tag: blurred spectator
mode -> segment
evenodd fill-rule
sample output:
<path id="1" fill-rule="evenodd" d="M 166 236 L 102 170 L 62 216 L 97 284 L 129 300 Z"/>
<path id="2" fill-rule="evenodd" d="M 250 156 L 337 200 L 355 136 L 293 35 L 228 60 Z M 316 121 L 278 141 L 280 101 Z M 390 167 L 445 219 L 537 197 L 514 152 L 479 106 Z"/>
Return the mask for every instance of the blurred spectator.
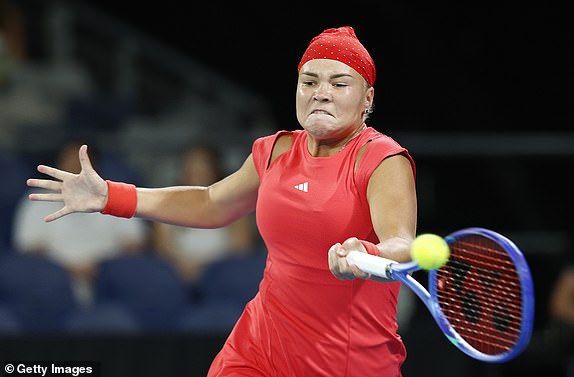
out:
<path id="1" fill-rule="evenodd" d="M 568 377 L 574 376 L 574 261 L 572 261 L 559 274 L 550 296 L 549 309 L 550 321 L 549 332 L 553 334 L 559 355 L 561 355 L 561 363 Z"/>
<path id="2" fill-rule="evenodd" d="M 574 264 L 570 264 L 564 268 L 564 270 L 559 275 L 551 295 L 549 308 L 551 318 L 564 323 L 574 328 Z"/>
<path id="3" fill-rule="evenodd" d="M 59 203 L 46 203 L 39 205 L 30 201 L 25 196 L 17 206 L 14 221 L 14 248 L 18 251 L 24 253 L 34 253 L 44 255 L 64 266 L 70 273 L 73 279 L 76 297 L 82 305 L 90 305 L 92 296 L 92 280 L 100 262 L 124 253 L 139 252 L 145 247 L 147 238 L 145 221 L 137 219 L 135 221 L 109 216 L 93 216 L 81 213 L 70 215 L 57 222 L 49 223 L 42 222 L 45 216 L 59 209 Z M 79 163 L 78 152 L 81 142 L 73 139 L 62 145 L 57 157 L 56 166 L 60 169 L 79 173 L 81 168 Z M 92 161 L 97 163 L 98 157 L 93 155 L 94 147 L 90 147 Z"/>
<path id="4" fill-rule="evenodd" d="M 203 271 L 209 264 L 232 255 L 238 255 L 250 253 L 256 245 L 255 228 L 252 217 L 247 216 L 224 228 L 210 229 L 197 229 L 157 223 L 153 224 L 153 237 L 155 249 L 172 263 L 184 280 L 192 286 L 200 278 Z M 199 144 L 191 146 L 184 151 L 181 157 L 181 175 L 177 184 L 195 186 L 193 185 L 208 186 L 224 177 L 223 165 L 220 155 L 216 149 L 208 145 Z"/>
<path id="5" fill-rule="evenodd" d="M 38 14 L 43 2 L 38 2 L 37 6 L 32 6 L 33 12 L 21 1 L 0 0 L 0 146 L 8 150 L 16 150 L 27 146 L 25 140 L 30 137 L 34 138 L 38 131 L 47 130 L 48 135 L 56 127 L 60 128 L 66 113 L 66 106 L 71 99 L 86 97 L 93 93 L 93 83 L 85 67 L 72 59 L 32 59 L 30 40 L 34 33 L 29 33 L 30 27 L 39 28 L 41 33 L 51 35 L 46 19 L 38 20 L 30 15 Z M 36 132 L 26 132 L 33 127 Z"/>
<path id="6" fill-rule="evenodd" d="M 502 377 L 540 375 L 562 377 L 574 377 L 574 259 L 561 266 L 557 273 L 556 268 L 550 268 L 547 263 L 544 267 L 544 275 L 547 279 L 553 276 L 548 295 L 544 295 L 545 299 L 539 306 L 547 310 L 547 317 L 541 320 L 540 328 L 535 328 L 528 346 L 522 355 L 514 362 L 501 365 Z M 535 288 L 543 289 L 539 281 Z"/>
<path id="7" fill-rule="evenodd" d="M 25 19 L 19 8 L 15 6 L 14 2 L 9 0 L 0 0 L 0 62 L 5 63 L 9 60 L 20 61 L 24 59 L 26 54 L 25 29 Z"/>

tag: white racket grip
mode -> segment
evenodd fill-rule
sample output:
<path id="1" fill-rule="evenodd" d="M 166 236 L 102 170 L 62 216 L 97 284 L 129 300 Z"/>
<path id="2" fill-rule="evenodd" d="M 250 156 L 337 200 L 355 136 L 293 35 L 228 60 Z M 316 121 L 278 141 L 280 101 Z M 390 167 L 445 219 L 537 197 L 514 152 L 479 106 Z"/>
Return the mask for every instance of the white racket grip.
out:
<path id="1" fill-rule="evenodd" d="M 350 265 L 355 265 L 362 271 L 383 278 L 387 279 L 391 279 L 392 277 L 389 272 L 390 272 L 390 265 L 398 262 L 386 258 L 380 257 L 357 251 L 350 251 L 346 257 L 347 263 Z"/>

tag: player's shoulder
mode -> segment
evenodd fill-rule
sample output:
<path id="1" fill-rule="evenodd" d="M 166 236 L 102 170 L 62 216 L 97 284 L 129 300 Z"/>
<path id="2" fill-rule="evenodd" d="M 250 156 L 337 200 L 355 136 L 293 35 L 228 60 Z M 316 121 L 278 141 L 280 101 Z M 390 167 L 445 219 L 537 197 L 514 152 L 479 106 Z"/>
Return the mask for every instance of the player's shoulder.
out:
<path id="1" fill-rule="evenodd" d="M 364 178 L 366 182 L 376 168 L 380 166 L 383 161 L 394 156 L 406 158 L 410 163 L 414 172 L 415 166 L 413 158 L 409 154 L 408 150 L 392 137 L 369 127 L 367 136 L 365 134 L 365 143 L 359 151 L 357 157 L 356 168 L 357 176 Z M 401 158 L 393 159 L 393 163 L 402 163 Z"/>
<path id="2" fill-rule="evenodd" d="M 261 137 L 256 140 L 255 144 L 260 145 L 263 149 L 267 150 L 270 155 L 270 163 L 282 154 L 289 150 L 291 148 L 294 139 L 300 136 L 303 131 L 299 130 L 292 131 L 280 130 L 273 134 Z"/>
<path id="3" fill-rule="evenodd" d="M 290 131 L 280 130 L 273 134 L 257 138 L 253 144 L 252 151 L 252 155 L 258 171 L 262 172 L 278 157 L 290 149 L 293 143 L 293 139 L 298 135 L 299 131 Z"/>
<path id="4" fill-rule="evenodd" d="M 367 140 L 369 145 L 373 148 L 402 148 L 399 142 L 392 137 L 377 130 L 373 128 L 369 127 L 368 129 L 369 133 Z"/>
<path id="5" fill-rule="evenodd" d="M 285 131 L 278 133 L 272 152 L 271 158 L 271 162 L 281 155 L 286 152 L 292 147 L 294 139 L 300 136 L 303 131 L 299 130 L 294 131 Z"/>
<path id="6" fill-rule="evenodd" d="M 297 131 L 292 131 L 280 130 L 275 133 L 259 137 L 255 140 L 254 144 L 265 145 L 269 145 L 273 146 L 279 142 L 283 143 L 287 140 L 291 140 L 294 133 L 297 133 Z"/>

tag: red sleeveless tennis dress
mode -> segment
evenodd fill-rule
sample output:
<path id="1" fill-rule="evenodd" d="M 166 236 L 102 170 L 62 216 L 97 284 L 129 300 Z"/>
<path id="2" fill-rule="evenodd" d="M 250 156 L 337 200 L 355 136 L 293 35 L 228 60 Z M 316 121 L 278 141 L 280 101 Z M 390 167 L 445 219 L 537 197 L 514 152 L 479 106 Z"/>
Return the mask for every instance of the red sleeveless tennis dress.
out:
<path id="1" fill-rule="evenodd" d="M 268 250 L 267 264 L 258 295 L 248 304 L 222 349 L 213 361 L 208 376 L 329 377 L 392 377 L 401 376 L 400 368 L 406 356 L 405 346 L 397 333 L 396 312 L 400 283 L 380 283 L 359 279 L 343 281 L 334 277 L 329 270 L 327 252 L 332 245 L 353 236 L 375 243 L 379 242 L 372 226 L 366 194 L 369 177 L 383 159 L 392 155 L 403 154 L 412 160 L 407 151 L 392 139 L 369 127 L 337 154 L 329 157 L 312 157 L 308 152 L 306 132 L 301 130 L 291 132 L 283 131 L 255 140 L 252 155 L 260 180 L 256 217 L 259 230 Z M 275 140 L 282 134 L 292 134 L 292 147 L 268 165 Z M 354 167 L 358 150 L 370 141 L 355 173 Z"/>

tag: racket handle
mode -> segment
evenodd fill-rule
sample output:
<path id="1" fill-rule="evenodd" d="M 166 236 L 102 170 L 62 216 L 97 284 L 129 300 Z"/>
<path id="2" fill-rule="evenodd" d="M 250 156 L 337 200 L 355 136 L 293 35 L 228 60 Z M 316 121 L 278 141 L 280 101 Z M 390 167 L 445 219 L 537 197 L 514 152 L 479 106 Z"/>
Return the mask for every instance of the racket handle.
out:
<path id="1" fill-rule="evenodd" d="M 383 278 L 388 279 L 392 279 L 392 272 L 390 268 L 391 265 L 398 262 L 385 258 L 380 257 L 357 251 L 350 251 L 346 257 L 347 263 L 350 265 L 355 265 L 362 271 Z"/>

